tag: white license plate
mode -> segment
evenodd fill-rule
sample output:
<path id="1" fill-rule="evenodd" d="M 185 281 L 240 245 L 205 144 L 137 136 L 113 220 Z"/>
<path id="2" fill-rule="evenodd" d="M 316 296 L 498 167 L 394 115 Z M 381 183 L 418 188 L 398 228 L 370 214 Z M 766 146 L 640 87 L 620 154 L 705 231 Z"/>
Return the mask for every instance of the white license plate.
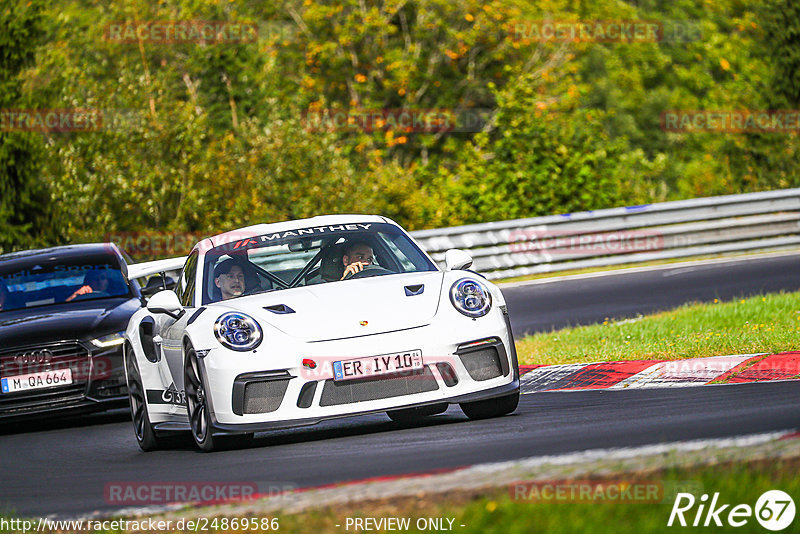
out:
<path id="1" fill-rule="evenodd" d="M 347 360 L 337 361 L 333 363 L 334 380 L 339 381 L 371 377 L 423 369 L 423 363 L 421 350 L 406 351 L 377 356 L 373 356 Z"/>
<path id="2" fill-rule="evenodd" d="M 71 384 L 73 383 L 72 373 L 71 369 L 62 369 L 58 370 L 48 371 L 15 376 L 5 377 L 0 380 L 2 389 L 2 393 L 8 393 L 27 390 L 38 389 Z"/>

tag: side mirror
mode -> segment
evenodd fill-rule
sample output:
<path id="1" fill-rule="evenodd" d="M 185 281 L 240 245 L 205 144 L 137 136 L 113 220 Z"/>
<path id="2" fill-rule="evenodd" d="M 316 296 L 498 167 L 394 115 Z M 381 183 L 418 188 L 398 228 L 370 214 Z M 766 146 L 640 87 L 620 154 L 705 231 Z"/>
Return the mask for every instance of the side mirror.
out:
<path id="1" fill-rule="evenodd" d="M 185 312 L 175 292 L 170 290 L 164 290 L 157 293 L 151 297 L 147 305 L 148 311 L 155 314 L 161 313 L 166 314 L 175 319 L 179 319 Z"/>
<path id="2" fill-rule="evenodd" d="M 173 290 L 176 286 L 176 281 L 172 278 L 167 276 L 157 275 L 149 278 L 146 285 L 142 290 L 142 295 L 148 298 L 163 290 Z"/>
<path id="3" fill-rule="evenodd" d="M 472 256 L 466 251 L 459 249 L 448 249 L 445 254 L 445 262 L 447 271 L 456 270 L 464 270 L 469 268 L 473 262 Z"/>

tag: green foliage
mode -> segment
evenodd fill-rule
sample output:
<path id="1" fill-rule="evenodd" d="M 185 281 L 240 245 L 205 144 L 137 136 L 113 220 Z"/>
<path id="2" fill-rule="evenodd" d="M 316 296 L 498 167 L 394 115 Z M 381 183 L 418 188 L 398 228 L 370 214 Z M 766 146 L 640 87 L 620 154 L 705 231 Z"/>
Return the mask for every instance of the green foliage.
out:
<path id="1" fill-rule="evenodd" d="M 493 132 L 477 135 L 468 161 L 458 166 L 451 183 L 453 195 L 464 199 L 455 206 L 450 217 L 464 223 L 560 213 L 618 205 L 628 199 L 622 181 L 615 175 L 626 147 L 623 139 L 610 137 L 603 124 L 610 118 L 609 112 L 579 108 L 576 98 L 570 96 L 571 88 L 565 88 L 562 97 L 543 98 L 536 73 L 519 76 L 498 98 L 498 109 Z"/>
<path id="2" fill-rule="evenodd" d="M 14 0 L 0 14 L 1 107 L 86 108 L 105 110 L 101 131 L 62 133 L 0 132 L 0 247 L 28 247 L 30 243 L 98 240 L 111 231 L 189 231 L 209 234 L 245 225 L 329 213 L 382 212 L 413 229 L 794 186 L 800 184 L 797 134 L 669 133 L 660 128 L 666 110 L 763 109 L 798 106 L 798 8 L 790 0 L 642 1 L 636 3 L 511 0 L 341 0 L 331 3 L 294 0 L 283 3 L 168 1 L 155 4 L 141 0 L 111 4 L 74 0 L 50 4 Z M 309 126 L 306 114 L 330 111 L 470 111 L 488 120 L 467 131 L 412 131 L 388 127 L 321 130 Z M 654 20 L 691 32 L 669 35 L 657 42 L 540 42 L 519 31 L 541 21 Z M 207 21 L 258 26 L 258 40 L 156 42 L 148 39 L 121 41 L 110 37 L 109 25 L 138 21 Z"/>
<path id="3" fill-rule="evenodd" d="M 775 107 L 800 108 L 800 4 L 791 0 L 768 0 L 763 7 L 761 15 L 764 34 L 765 47 L 774 59 L 773 73 L 770 82 L 770 99 Z"/>
<path id="4" fill-rule="evenodd" d="M 41 137 L 31 132 L 8 131 L 0 126 L 0 251 L 21 244 L 30 245 L 40 242 L 48 229 L 48 205 L 46 191 L 39 175 L 39 161 L 42 156 Z M 30 107 L 31 101 L 22 97 L 20 73 L 33 61 L 36 43 L 40 33 L 41 15 L 41 2 L 13 2 L 0 7 L 0 110 L 20 111 Z"/>

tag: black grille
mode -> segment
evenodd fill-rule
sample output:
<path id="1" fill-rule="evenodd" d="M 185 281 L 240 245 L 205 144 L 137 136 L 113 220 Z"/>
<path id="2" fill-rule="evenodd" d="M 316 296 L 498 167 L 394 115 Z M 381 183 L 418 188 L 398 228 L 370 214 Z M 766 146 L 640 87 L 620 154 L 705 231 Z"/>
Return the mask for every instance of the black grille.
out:
<path id="1" fill-rule="evenodd" d="M 93 394 L 103 398 L 108 397 L 115 397 L 127 394 L 127 387 L 123 376 L 122 380 L 104 380 L 96 382 L 92 385 Z"/>
<path id="2" fill-rule="evenodd" d="M 7 413 L 17 412 L 82 400 L 85 396 L 90 374 L 89 352 L 76 342 L 66 343 L 28 347 L 11 351 L 4 351 L 0 356 L 0 377 L 5 378 L 15 376 L 68 368 L 72 373 L 73 384 L 0 394 L 0 412 Z M 24 361 L 18 356 L 44 351 L 50 351 L 46 362 L 36 357 L 31 361 Z"/>
<path id="3" fill-rule="evenodd" d="M 269 381 L 248 382 L 245 386 L 244 395 L 244 405 L 243 410 L 244 414 L 259 414 L 272 412 L 278 409 L 286 392 L 289 380 L 271 380 Z"/>
<path id="4" fill-rule="evenodd" d="M 426 366 L 423 370 L 375 379 L 348 381 L 338 383 L 332 380 L 327 380 L 324 385 L 320 402 L 320 406 L 331 406 L 409 395 L 437 390 L 439 387 L 433 374 Z"/>
<path id="5" fill-rule="evenodd" d="M 497 348 L 490 346 L 475 351 L 460 355 L 461 360 L 472 379 L 478 381 L 483 381 L 498 377 L 502 375 L 502 368 Z"/>

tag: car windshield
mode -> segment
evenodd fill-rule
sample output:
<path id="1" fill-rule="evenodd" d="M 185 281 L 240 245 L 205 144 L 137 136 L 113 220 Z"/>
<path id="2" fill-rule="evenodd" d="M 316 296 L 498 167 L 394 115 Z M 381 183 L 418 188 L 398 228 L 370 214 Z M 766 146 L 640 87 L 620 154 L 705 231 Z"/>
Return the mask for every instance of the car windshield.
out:
<path id="1" fill-rule="evenodd" d="M 297 287 L 336 282 L 359 278 L 425 271 L 436 271 L 436 267 L 414 243 L 396 226 L 386 223 L 366 223 L 314 227 L 261 235 L 214 248 L 205 255 L 203 304 L 241 296 Z M 359 263 L 346 271 L 348 264 Z"/>
<path id="2" fill-rule="evenodd" d="M 55 254 L 51 256 L 37 256 L 25 261 L 15 260 L 0 263 L 0 312 L 94 299 L 99 299 L 130 295 L 130 288 L 115 256 L 110 254 L 90 254 L 65 258 Z"/>

